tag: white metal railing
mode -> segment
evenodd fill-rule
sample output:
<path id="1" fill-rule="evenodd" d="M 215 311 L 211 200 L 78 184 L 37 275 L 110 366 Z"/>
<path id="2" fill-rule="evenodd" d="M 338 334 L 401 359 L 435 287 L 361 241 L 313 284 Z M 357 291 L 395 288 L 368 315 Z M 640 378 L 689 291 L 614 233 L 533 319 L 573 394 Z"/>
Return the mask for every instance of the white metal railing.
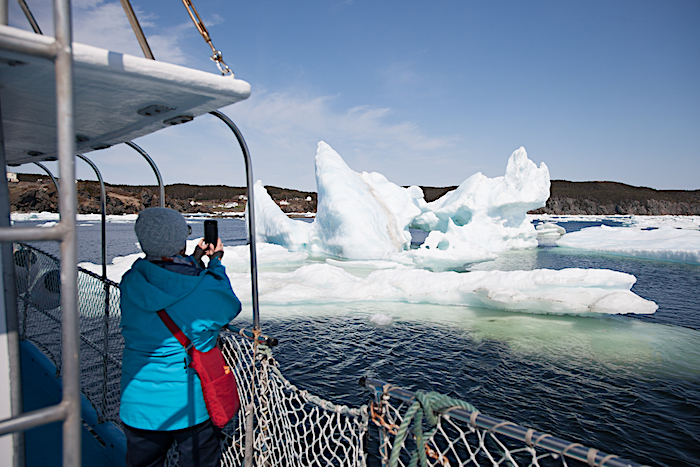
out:
<path id="1" fill-rule="evenodd" d="M 11 418 L 0 422 L 0 434 L 21 432 L 30 428 L 57 421 L 63 421 L 63 465 L 67 467 L 79 467 L 81 463 L 81 434 L 80 395 L 77 296 L 77 237 L 76 224 L 77 196 L 75 182 L 75 143 L 73 81 L 73 62 L 70 0 L 54 0 L 54 20 L 55 38 L 49 39 L 37 35 L 41 40 L 21 41 L 10 33 L 7 24 L 7 0 L 2 0 L 0 11 L 0 48 L 23 53 L 52 60 L 55 66 L 57 141 L 59 170 L 61 178 L 67 182 L 60 185 L 59 202 L 60 221 L 56 226 L 44 229 L 34 228 L 13 228 L 6 224 L 0 228 L 0 242 L 39 240 L 59 240 L 62 262 L 60 273 L 62 321 L 63 365 L 63 400 L 57 405 L 23 414 L 17 400 L 21 401 L 21 382 L 12 382 L 13 413 Z M 22 441 L 16 434 L 14 446 L 14 465 L 21 466 L 23 462 Z M 12 282 L 13 269 L 8 269 L 3 265 L 4 278 Z M 18 341 L 11 341 L 13 353 L 19 354 Z M 5 312 L 11 316 L 16 310 L 11 302 Z M 20 376 L 16 367 L 12 372 L 15 380 Z M 5 165 L 4 149 L 1 164 Z M 12 335 L 17 330 L 9 330 Z"/>

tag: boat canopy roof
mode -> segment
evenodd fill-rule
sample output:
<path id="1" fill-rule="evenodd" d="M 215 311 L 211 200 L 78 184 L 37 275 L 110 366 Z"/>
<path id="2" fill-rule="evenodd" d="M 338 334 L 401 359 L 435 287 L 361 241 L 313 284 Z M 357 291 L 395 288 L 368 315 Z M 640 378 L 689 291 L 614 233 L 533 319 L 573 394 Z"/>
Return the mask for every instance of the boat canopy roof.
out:
<path id="1" fill-rule="evenodd" d="M 223 76 L 171 64 L 114 52 L 73 42 L 76 153 L 85 153 L 135 139 L 171 125 L 188 121 L 195 117 L 247 98 L 250 94 L 250 84 L 229 75 Z M 14 164 L 52 160 L 57 157 L 56 124 L 55 68 L 52 60 L 24 53 L 0 48 L 0 98 L 6 162 Z M 54 38 L 0 25 L 0 34 L 24 41 L 46 44 L 52 44 Z"/>

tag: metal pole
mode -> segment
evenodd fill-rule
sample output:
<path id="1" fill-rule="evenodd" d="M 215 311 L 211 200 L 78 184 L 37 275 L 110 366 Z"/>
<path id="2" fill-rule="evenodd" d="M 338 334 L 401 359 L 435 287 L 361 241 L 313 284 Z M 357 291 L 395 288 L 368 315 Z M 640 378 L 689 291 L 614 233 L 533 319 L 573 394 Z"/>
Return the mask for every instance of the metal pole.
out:
<path id="1" fill-rule="evenodd" d="M 75 145 L 72 37 L 70 6 L 70 0 L 54 0 L 54 10 L 56 53 L 56 97 L 59 174 L 63 182 L 60 186 L 59 201 L 60 222 L 64 227 L 64 235 L 60 246 L 61 256 L 61 287 L 63 382 L 63 400 L 67 413 L 63 425 L 63 467 L 80 467 L 82 458 L 81 447 L 81 425 L 78 304 L 77 295 L 77 232 L 76 225 L 77 195 L 75 181 Z"/>
<path id="2" fill-rule="evenodd" d="M 260 330 L 260 322 L 258 296 L 258 287 L 257 266 L 256 243 L 255 221 L 253 191 L 254 182 L 252 170 L 252 163 L 246 143 L 240 131 L 234 123 L 225 115 L 218 111 L 209 112 L 223 121 L 234 133 L 238 141 L 244 155 L 247 180 L 247 193 L 248 199 L 247 203 L 248 215 L 248 224 L 250 247 L 251 269 L 252 299 L 254 330 Z"/>
<path id="3" fill-rule="evenodd" d="M 58 195 L 59 187 L 58 182 L 57 180 L 52 173 L 47 167 L 42 164 L 38 162 L 34 162 L 34 164 L 41 168 L 48 174 L 52 181 L 56 190 L 56 191 Z"/>
<path id="4" fill-rule="evenodd" d="M 108 357 L 109 353 L 109 328 L 110 308 L 109 295 L 110 291 L 107 281 L 106 258 L 106 192 L 104 182 L 100 172 L 96 165 L 89 159 L 80 153 L 76 155 L 90 165 L 94 171 L 98 179 L 100 186 L 101 224 L 102 281 L 103 287 L 105 308 L 103 332 L 103 369 L 102 392 L 102 411 L 98 415 L 98 421 L 102 421 L 103 417 L 106 412 L 107 402 L 107 390 L 108 368 L 109 361 Z"/>
<path id="5" fill-rule="evenodd" d="M 31 26 L 34 32 L 38 34 L 43 34 L 39 26 L 29 8 L 25 1 L 26 0 L 17 0 Z"/>
<path id="6" fill-rule="evenodd" d="M 141 47 L 145 57 L 149 59 L 155 60 L 152 52 L 149 46 L 145 36 L 141 28 L 137 18 L 130 4 L 129 0 L 121 0 L 122 5 L 127 16 L 131 24 L 132 28 Z"/>
<path id="7" fill-rule="evenodd" d="M 8 23 L 8 0 L 0 0 L 0 25 L 7 25 Z"/>
<path id="8" fill-rule="evenodd" d="M 13 247 L 11 242 L 3 242 L 1 246 L 2 250 L 2 285 L 4 290 L 8 352 L 10 384 L 10 395 L 11 415 L 14 419 L 23 413 L 23 398 L 21 374 L 21 367 L 19 321 L 17 310 L 17 290 L 16 286 Z M 0 199 L 5 201 L 0 203 L 0 227 L 11 227 L 9 193 L 6 176 L 0 182 Z M 23 467 L 25 463 L 24 433 L 13 433 L 13 467 Z M 0 166 L 6 167 L 3 126 L 0 124 Z M 2 120 L 2 113 L 0 104 L 0 123 Z"/>
<path id="9" fill-rule="evenodd" d="M 31 41 L 16 37 L 9 34 L 5 34 L 5 31 L 0 30 L 0 43 L 2 43 L 2 47 L 6 49 L 28 54 L 53 61 L 56 55 L 56 44 L 54 40 L 48 37 L 40 35 L 36 35 Z"/>
<path id="10" fill-rule="evenodd" d="M 159 207 L 165 207 L 165 194 L 163 181 L 161 175 L 157 166 L 151 157 L 140 147 L 131 141 L 127 141 L 126 144 L 134 149 L 142 155 L 147 161 L 156 175 L 159 186 Z"/>
<path id="11" fill-rule="evenodd" d="M 77 154 L 78 157 L 88 163 L 94 171 L 98 179 L 100 186 L 101 216 L 101 248 L 102 270 L 102 279 L 107 280 L 106 267 L 106 194 L 104 182 L 100 172 L 96 165 L 88 158 L 81 154 Z"/>

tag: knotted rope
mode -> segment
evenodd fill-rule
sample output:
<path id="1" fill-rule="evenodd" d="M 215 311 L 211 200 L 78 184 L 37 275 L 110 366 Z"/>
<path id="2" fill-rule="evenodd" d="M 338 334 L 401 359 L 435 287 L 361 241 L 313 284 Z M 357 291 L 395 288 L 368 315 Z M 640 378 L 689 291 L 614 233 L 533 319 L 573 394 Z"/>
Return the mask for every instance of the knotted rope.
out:
<path id="1" fill-rule="evenodd" d="M 471 404 L 436 392 L 415 391 L 415 402 L 406 410 L 401 424 L 398 429 L 393 445 L 389 461 L 389 467 L 397 467 L 401 449 L 407 437 L 409 426 L 413 420 L 413 432 L 416 447 L 411 456 L 408 467 L 416 467 L 419 460 L 421 467 L 428 467 L 426 452 L 428 448 L 426 440 L 430 440 L 435 433 L 439 420 L 440 412 L 456 408 L 461 408 L 475 413 L 479 413 Z M 424 414 L 431 429 L 423 434 L 423 418 Z"/>

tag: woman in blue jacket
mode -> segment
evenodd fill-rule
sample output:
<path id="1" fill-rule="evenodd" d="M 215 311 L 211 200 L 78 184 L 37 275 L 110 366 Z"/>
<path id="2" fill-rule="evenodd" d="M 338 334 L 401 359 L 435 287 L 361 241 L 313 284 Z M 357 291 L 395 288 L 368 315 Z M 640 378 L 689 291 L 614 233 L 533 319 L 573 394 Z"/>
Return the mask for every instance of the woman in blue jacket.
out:
<path id="1" fill-rule="evenodd" d="M 220 329 L 238 315 L 242 306 L 234 293 L 222 264 L 223 246 L 219 238 L 216 246 L 200 241 L 193 255 L 184 257 L 186 240 L 191 230 L 182 216 L 174 210 L 163 208 L 150 208 L 141 212 L 135 224 L 135 231 L 146 258 L 137 260 L 121 280 L 121 330 L 125 342 L 122 363 L 120 418 L 124 424 L 127 441 L 127 465 L 131 467 L 162 466 L 172 442 L 177 441 L 181 464 L 201 467 L 218 465 L 220 430 L 211 423 L 205 404 L 199 379 L 188 363 L 186 351 L 156 313 L 163 308 L 199 351 L 205 352 L 214 348 Z M 200 260 L 205 253 L 210 259 L 206 269 Z"/>

